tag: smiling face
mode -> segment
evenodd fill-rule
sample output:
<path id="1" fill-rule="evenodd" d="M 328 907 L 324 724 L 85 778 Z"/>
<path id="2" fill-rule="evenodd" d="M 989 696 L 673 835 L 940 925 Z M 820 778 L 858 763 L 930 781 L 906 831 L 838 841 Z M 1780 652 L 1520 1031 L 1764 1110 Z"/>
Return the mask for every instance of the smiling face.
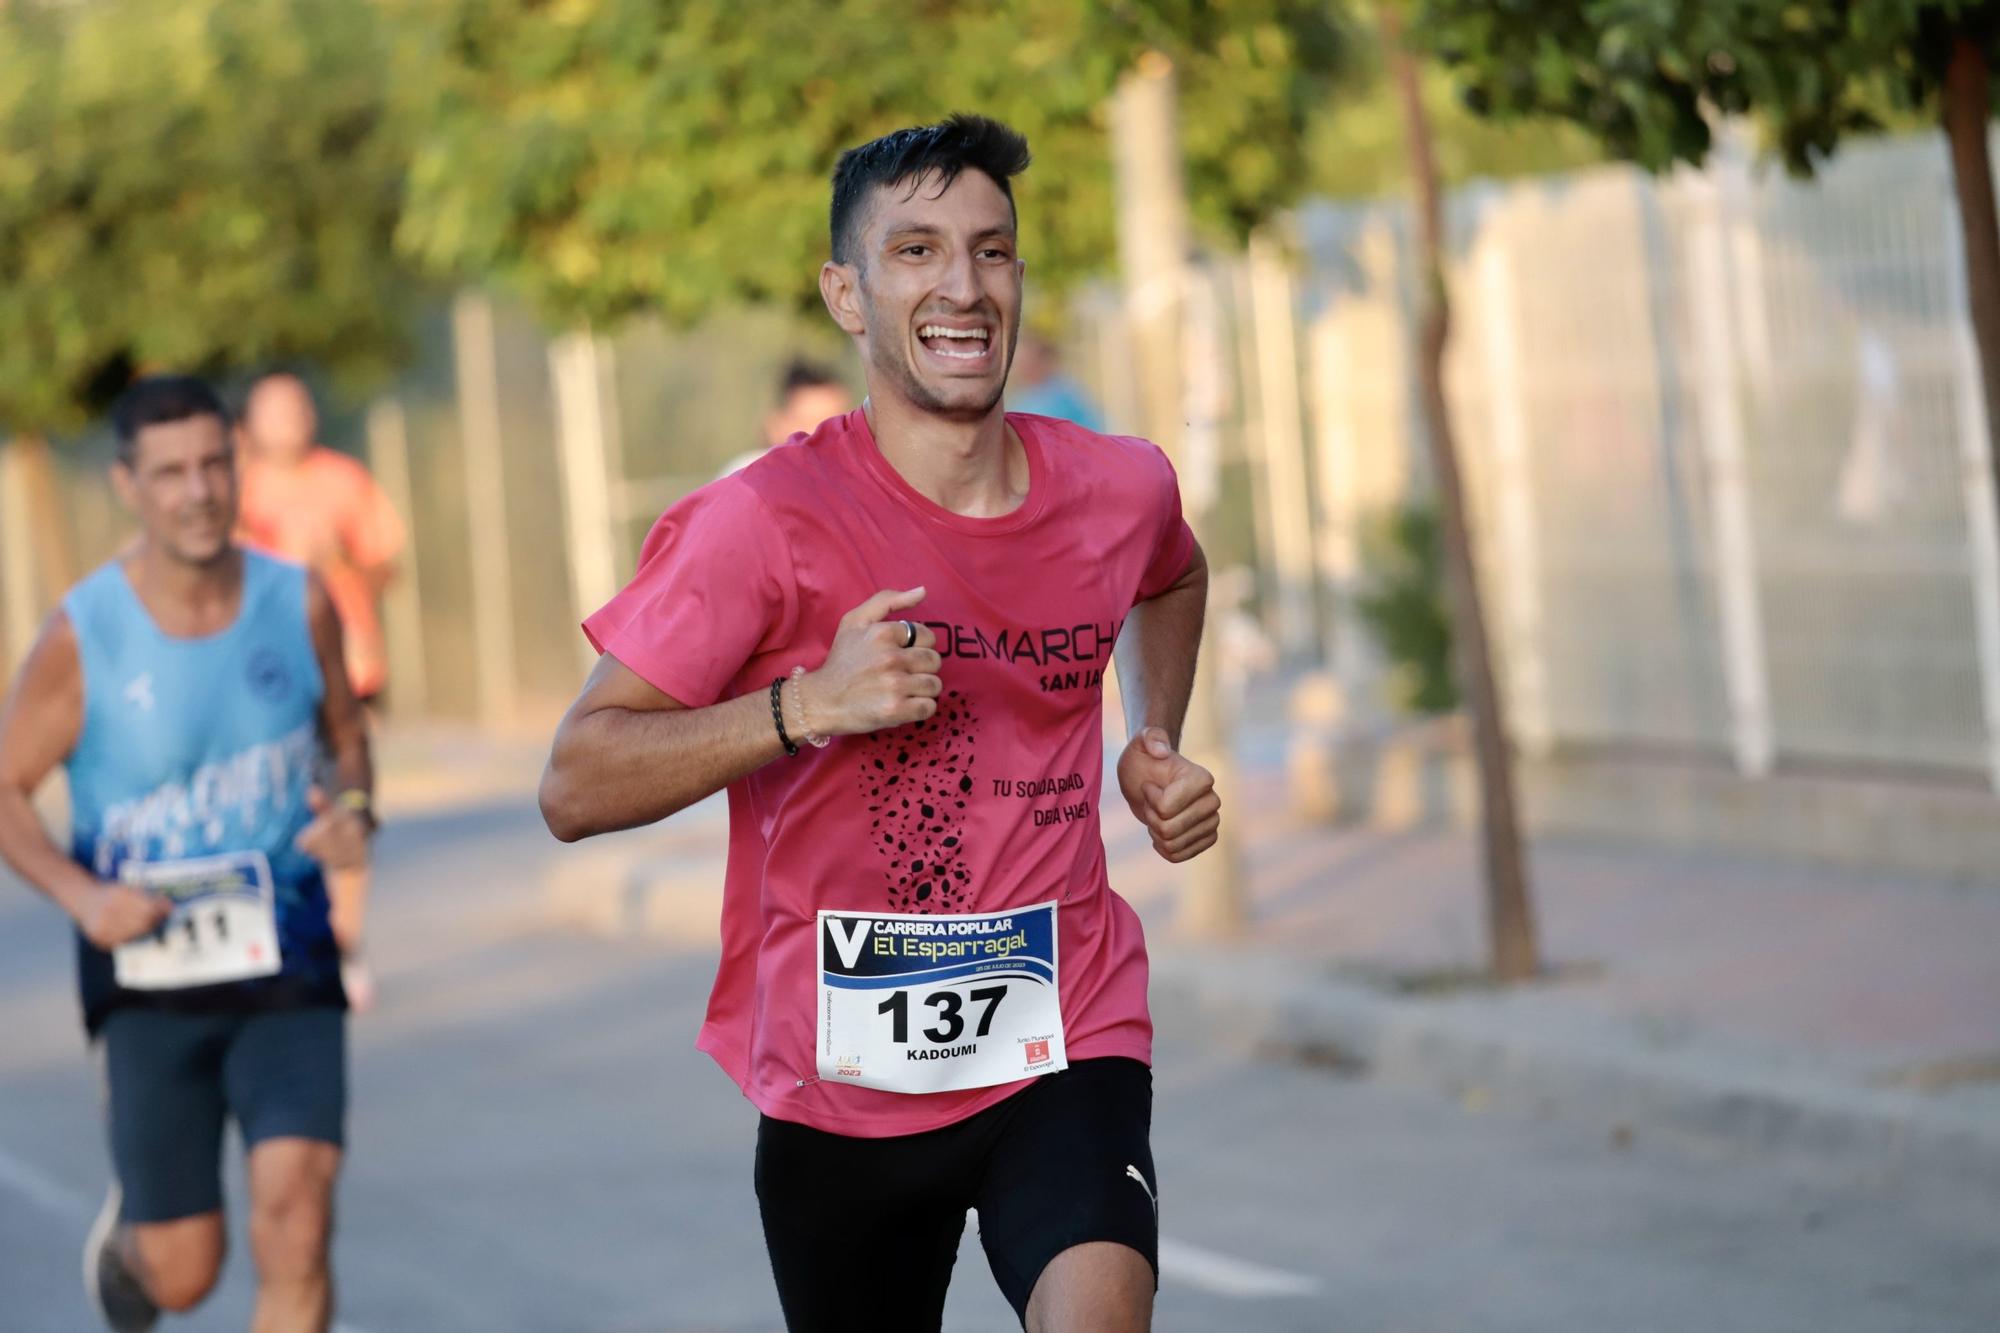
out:
<path id="1" fill-rule="evenodd" d="M 142 427 L 134 439 L 130 462 L 117 462 L 112 470 L 117 491 L 139 520 L 149 542 L 172 559 L 187 565 L 208 565 L 228 552 L 237 510 L 237 494 L 233 448 L 224 421 L 210 413 Z"/>
<path id="2" fill-rule="evenodd" d="M 829 263 L 822 273 L 822 291 L 837 322 L 860 342 L 872 394 L 894 393 L 920 410 L 953 420 L 979 420 L 999 406 L 1013 355 L 1021 308 L 1023 263 L 1017 256 L 1014 211 L 1008 198 L 985 172 L 966 168 L 942 191 L 938 174 L 875 189 L 852 264 Z"/>

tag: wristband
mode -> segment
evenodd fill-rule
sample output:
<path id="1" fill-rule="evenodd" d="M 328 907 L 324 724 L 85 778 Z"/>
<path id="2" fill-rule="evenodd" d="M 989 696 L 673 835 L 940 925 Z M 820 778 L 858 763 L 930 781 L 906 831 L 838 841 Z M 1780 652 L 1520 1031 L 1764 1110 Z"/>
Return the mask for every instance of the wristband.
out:
<path id="1" fill-rule="evenodd" d="M 371 833 L 379 826 L 379 821 L 374 814 L 371 795 L 366 789 L 356 787 L 344 790 L 338 793 L 335 799 L 337 805 L 358 815 L 365 821 Z"/>
<path id="2" fill-rule="evenodd" d="M 799 752 L 798 746 L 793 742 L 787 733 L 782 714 L 781 690 L 786 678 L 782 676 L 774 679 L 770 687 L 770 707 L 777 734 L 788 756 L 796 756 Z"/>
<path id="3" fill-rule="evenodd" d="M 798 703 L 805 740 L 815 748 L 826 748 L 831 738 L 816 731 L 811 723 L 801 683 L 806 669 L 802 666 L 795 666 L 790 674 L 794 685 L 794 694 Z"/>

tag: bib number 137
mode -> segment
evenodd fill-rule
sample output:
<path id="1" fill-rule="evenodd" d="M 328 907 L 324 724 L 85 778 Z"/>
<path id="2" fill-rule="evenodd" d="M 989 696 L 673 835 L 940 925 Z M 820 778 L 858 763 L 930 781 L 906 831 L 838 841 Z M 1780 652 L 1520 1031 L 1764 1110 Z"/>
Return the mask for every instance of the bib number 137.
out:
<path id="1" fill-rule="evenodd" d="M 957 1041 L 965 1033 L 967 1021 L 963 1014 L 968 1002 L 978 1010 L 976 1037 L 988 1037 L 996 1011 L 1008 992 L 1004 984 L 975 988 L 963 994 L 956 990 L 942 990 L 923 996 L 922 1004 L 936 1009 L 937 1024 L 921 1029 L 921 1035 L 932 1042 L 947 1045 Z M 909 1043 L 909 1013 L 910 991 L 896 990 L 878 1006 L 877 1012 L 892 1017 L 892 1042 L 899 1044 Z"/>
<path id="2" fill-rule="evenodd" d="M 1056 903 L 1045 903 L 1001 912 L 944 916 L 826 911 L 819 914 L 817 1071 L 823 1082 L 918 1094 L 1012 1083 L 1066 1067 L 1058 975 Z"/>

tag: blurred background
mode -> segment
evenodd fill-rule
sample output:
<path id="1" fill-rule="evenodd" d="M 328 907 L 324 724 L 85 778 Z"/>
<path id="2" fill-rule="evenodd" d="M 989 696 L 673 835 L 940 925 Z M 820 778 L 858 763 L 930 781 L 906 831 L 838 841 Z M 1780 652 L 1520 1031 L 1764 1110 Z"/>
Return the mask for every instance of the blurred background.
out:
<path id="1" fill-rule="evenodd" d="M 1010 403 L 1162 442 L 1216 574 L 1190 747 L 1222 775 L 1232 838 L 1193 867 L 1164 867 L 1118 811 L 1105 817 L 1114 884 L 1142 910 L 1155 946 L 1164 1329 L 1991 1329 L 2000 1323 L 2000 534 L 1992 394 L 2000 391 L 2000 252 L 1988 147 L 2000 5 L 1034 0 L 991 8 L 864 0 L 734 5 L 656 0 L 11 0 L 0 13 L 0 650 L 9 675 L 62 591 L 130 536 L 107 482 L 106 403 L 137 372 L 200 370 L 241 396 L 259 373 L 297 372 L 318 397 L 322 443 L 366 464 L 406 534 L 386 576 L 377 1010 L 356 1020 L 356 1126 L 338 1253 L 349 1330 L 775 1328 L 749 1185 L 750 1110 L 689 1046 L 712 963 L 724 820 L 713 801 L 660 828 L 558 849 L 531 808 L 549 733 L 591 664 L 577 621 L 622 585 L 657 514 L 766 442 L 797 362 L 858 403 L 859 364 L 817 304 L 830 167 L 844 147 L 963 108 L 1024 130 L 1037 160 L 1016 186 L 1031 293 Z M 86 1328 L 68 1273 L 105 1170 L 58 914 L 15 885 L 0 907 L 0 1328 Z M 968 1237 L 947 1328 L 1010 1326 Z M 190 1329 L 241 1325 L 249 1291 L 242 1262 Z"/>

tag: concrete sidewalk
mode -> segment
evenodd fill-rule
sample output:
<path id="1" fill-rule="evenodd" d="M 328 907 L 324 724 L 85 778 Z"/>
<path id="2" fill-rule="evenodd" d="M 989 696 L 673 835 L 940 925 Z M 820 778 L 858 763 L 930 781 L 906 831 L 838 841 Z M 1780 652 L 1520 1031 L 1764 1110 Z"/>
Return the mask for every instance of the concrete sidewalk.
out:
<path id="1" fill-rule="evenodd" d="M 1247 746 L 1226 808 L 1244 850 L 1250 920 L 1239 939 L 1191 941 L 1175 928 L 1182 870 L 1157 860 L 1107 782 L 1105 830 L 1113 884 L 1147 919 L 1160 1021 L 1189 1006 L 1243 1039 L 1296 1058 L 1449 1089 L 1469 1106 L 1504 1105 L 1599 1122 L 1616 1138 L 1660 1130 L 1726 1149 L 1801 1154 L 1870 1175 L 1923 1173 L 1983 1182 L 2000 1202 L 2000 884 L 1967 887 L 1880 878 L 1729 857 L 1564 841 L 1536 843 L 1531 867 L 1549 979 L 1504 994 L 1476 983 L 1484 948 L 1479 865 L 1473 837 L 1457 831 L 1393 834 L 1312 824 L 1292 813 L 1271 736 Z M 675 948 L 712 948 L 726 841 L 726 810 L 719 796 L 659 827 L 568 850 L 553 860 L 544 895 L 552 917 L 608 933 L 645 935 Z M 443 774 L 480 747 L 437 740 L 403 748 L 424 760 L 409 790 L 453 791 Z M 530 783 L 540 761 L 518 745 L 474 763 L 473 793 L 506 776 Z"/>
<path id="2" fill-rule="evenodd" d="M 1380 1077 L 1444 1085 L 1474 1106 L 1499 1103 L 1598 1120 L 1617 1137 L 1648 1126 L 1727 1147 L 1812 1155 L 1860 1172 L 1976 1177 L 2000 1200 L 2000 885 L 1947 887 L 1716 856 L 1559 841 L 1536 844 L 1531 869 L 1549 979 L 1504 993 L 1476 983 L 1484 950 L 1481 877 L 1474 838 L 1464 833 L 1387 834 L 1310 825 L 1289 813 L 1280 774 L 1249 768 L 1231 805 L 1244 846 L 1251 915 L 1242 938 L 1221 946 L 1178 939 L 1173 928 L 1175 869 L 1146 862 L 1144 839 L 1115 818 L 1106 822 L 1115 885 L 1141 905 L 1154 943 L 1155 1005 L 1191 1004 L 1225 1017 L 1243 1036 L 1314 1061 L 1352 1061 Z"/>

